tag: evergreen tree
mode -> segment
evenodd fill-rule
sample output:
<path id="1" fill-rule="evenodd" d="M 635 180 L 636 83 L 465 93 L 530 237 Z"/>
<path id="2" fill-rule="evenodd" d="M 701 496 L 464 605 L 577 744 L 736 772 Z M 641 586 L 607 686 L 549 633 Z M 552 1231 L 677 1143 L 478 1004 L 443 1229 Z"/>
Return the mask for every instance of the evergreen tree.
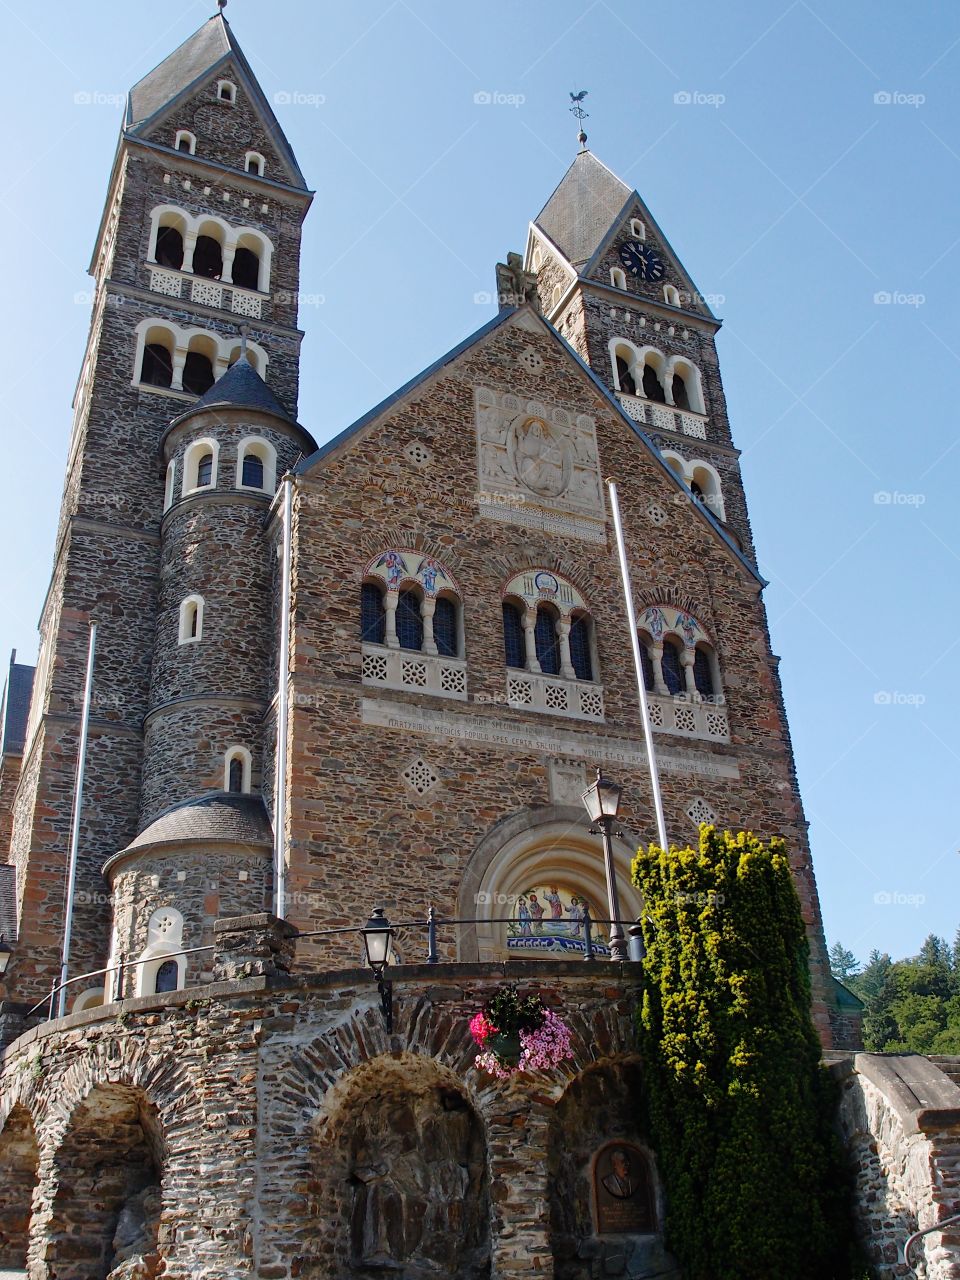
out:
<path id="1" fill-rule="evenodd" d="M 860 964 L 852 952 L 844 948 L 839 941 L 828 952 L 831 971 L 834 977 L 845 984 L 860 971 Z"/>
<path id="2" fill-rule="evenodd" d="M 666 1236 L 688 1280 L 831 1280 L 849 1276 L 846 1182 L 841 1153 L 832 1128 L 836 1097 L 820 1061 L 820 1046 L 811 1021 L 807 939 L 783 841 L 765 844 L 749 833 L 734 835 L 703 826 L 698 848 L 640 850 L 633 864 L 633 878 L 644 897 L 645 991 L 640 1020 L 648 1126 L 660 1160 L 667 1200 Z"/>

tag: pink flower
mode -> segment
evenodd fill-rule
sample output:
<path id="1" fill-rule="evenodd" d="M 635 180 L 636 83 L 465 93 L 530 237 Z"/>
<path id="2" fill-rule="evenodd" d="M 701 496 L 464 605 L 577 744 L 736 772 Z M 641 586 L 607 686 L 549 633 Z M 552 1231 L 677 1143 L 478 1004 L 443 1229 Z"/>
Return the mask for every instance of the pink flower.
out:
<path id="1" fill-rule="evenodd" d="M 469 1024 L 470 1032 L 475 1042 L 482 1047 L 490 1035 L 495 1034 L 496 1030 L 492 1023 L 488 1020 L 483 1012 L 478 1012 L 471 1020 Z"/>

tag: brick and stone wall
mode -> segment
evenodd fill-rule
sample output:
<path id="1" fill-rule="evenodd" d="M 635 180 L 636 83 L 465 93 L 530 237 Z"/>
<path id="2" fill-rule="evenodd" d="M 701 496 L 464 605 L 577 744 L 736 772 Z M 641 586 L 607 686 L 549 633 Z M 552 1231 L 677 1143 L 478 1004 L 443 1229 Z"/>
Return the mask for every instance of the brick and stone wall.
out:
<path id="1" fill-rule="evenodd" d="M 721 825 L 786 837 L 810 939 L 818 1027 L 828 1043 L 829 977 L 805 826 L 759 587 L 691 506 L 672 502 L 678 489 L 555 341 L 519 314 L 367 429 L 362 439 L 304 473 L 296 498 L 289 888 L 297 897 L 291 915 L 303 929 L 365 918 L 375 901 L 410 918 L 421 915 L 429 902 L 453 916 L 472 855 L 500 822 L 524 814 L 533 830 L 551 799 L 550 752 L 483 741 L 489 735 L 577 732 L 583 769 L 605 760 L 605 742 L 643 738 L 634 676 L 624 635 L 622 595 L 609 525 L 600 545 L 552 529 L 548 534 L 486 517 L 478 501 L 474 388 L 480 385 L 596 417 L 602 475 L 618 477 L 636 593 L 643 603 L 674 602 L 692 610 L 716 643 L 731 734 L 730 743 L 659 736 L 663 785 L 670 838 L 692 841 L 698 830 L 686 812 L 695 796 L 707 800 Z M 454 574 L 463 592 L 469 702 L 461 705 L 417 692 L 375 690 L 360 683 L 359 596 L 363 568 L 370 558 L 395 545 L 435 556 Z M 587 726 L 507 705 L 500 595 L 511 575 L 533 565 L 561 572 L 581 590 L 594 619 L 606 719 Z M 655 829 L 646 770 L 624 762 L 613 745 L 612 771 L 624 786 L 623 825 L 639 839 L 651 839 Z M 451 733 L 439 736 L 369 723 L 378 699 L 411 715 L 427 707 L 454 721 Z M 433 768 L 439 783 L 422 797 L 412 793 L 400 775 L 419 756 Z M 408 459 L 405 450 L 415 441 L 433 452 L 426 472 Z M 531 346 L 543 362 L 537 373 L 529 372 L 518 357 Z M 647 518 L 652 502 L 668 513 L 665 524 Z M 722 776 L 735 761 L 737 777 Z"/>
<path id="2" fill-rule="evenodd" d="M 911 1253 L 912 1270 L 903 1262 L 903 1250 L 909 1235 L 960 1214 L 960 1090 L 937 1067 L 919 1055 L 857 1054 L 853 1060 L 832 1068 L 842 1080 L 841 1129 L 854 1169 L 858 1228 L 875 1277 L 881 1280 L 917 1275 L 933 1280 L 953 1280 L 960 1275 L 960 1223 L 925 1236 Z"/>

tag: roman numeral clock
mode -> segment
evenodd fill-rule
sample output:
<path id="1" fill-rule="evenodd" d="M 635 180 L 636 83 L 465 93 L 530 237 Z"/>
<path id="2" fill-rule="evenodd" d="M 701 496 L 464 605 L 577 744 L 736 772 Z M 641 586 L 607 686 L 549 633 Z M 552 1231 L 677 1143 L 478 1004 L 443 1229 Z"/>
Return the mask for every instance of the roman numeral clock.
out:
<path id="1" fill-rule="evenodd" d="M 653 249 L 639 241 L 631 239 L 623 243 L 619 251 L 620 260 L 631 275 L 644 281 L 655 282 L 662 280 L 666 271 L 663 262 Z"/>

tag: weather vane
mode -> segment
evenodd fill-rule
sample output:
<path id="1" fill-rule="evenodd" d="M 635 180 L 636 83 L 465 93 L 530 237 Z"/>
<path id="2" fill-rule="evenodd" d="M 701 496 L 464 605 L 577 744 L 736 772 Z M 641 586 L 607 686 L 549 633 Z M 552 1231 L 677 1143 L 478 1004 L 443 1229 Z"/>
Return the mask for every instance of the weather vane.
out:
<path id="1" fill-rule="evenodd" d="M 589 117 L 583 107 L 583 100 L 588 95 L 588 90 L 582 90 L 577 93 L 570 92 L 570 97 L 572 104 L 570 111 L 574 114 L 578 121 L 580 128 L 578 135 L 578 141 L 584 150 L 587 139 L 587 136 L 583 128 L 583 120 Z"/>

